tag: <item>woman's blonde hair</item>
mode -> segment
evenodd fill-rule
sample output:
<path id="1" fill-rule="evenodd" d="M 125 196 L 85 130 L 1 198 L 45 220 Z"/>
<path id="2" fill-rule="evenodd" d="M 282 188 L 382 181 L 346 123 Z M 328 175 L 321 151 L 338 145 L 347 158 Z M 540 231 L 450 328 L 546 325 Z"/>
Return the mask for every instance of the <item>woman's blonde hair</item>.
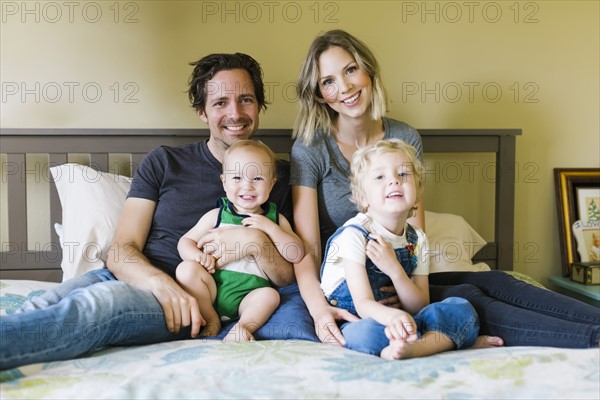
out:
<path id="1" fill-rule="evenodd" d="M 352 55 L 359 67 L 369 75 L 372 82 L 371 115 L 372 119 L 377 120 L 381 119 L 387 110 L 387 96 L 381 81 L 379 65 L 371 50 L 361 41 L 343 30 L 331 30 L 316 37 L 309 48 L 308 54 L 303 64 L 297 81 L 296 90 L 300 106 L 300 111 L 295 123 L 292 137 L 301 139 L 307 145 L 311 143 L 318 128 L 327 132 L 331 131 L 334 119 L 337 113 L 326 104 L 320 91 L 319 84 L 319 67 L 318 62 L 321 54 L 330 48 L 336 46 L 342 48 Z"/>
<path id="2" fill-rule="evenodd" d="M 388 153 L 396 153 L 402 155 L 408 162 L 408 172 L 413 174 L 417 191 L 417 203 L 419 202 L 423 191 L 423 164 L 419 159 L 414 147 L 399 139 L 388 139 L 381 140 L 372 145 L 361 148 L 354 153 L 351 164 L 351 173 L 350 177 L 352 194 L 351 201 L 356 204 L 357 208 L 360 212 L 368 211 L 364 205 L 366 194 L 364 187 L 365 176 L 370 166 L 371 162 L 375 157 Z M 412 208 L 411 216 L 417 208 L 416 203 Z"/>

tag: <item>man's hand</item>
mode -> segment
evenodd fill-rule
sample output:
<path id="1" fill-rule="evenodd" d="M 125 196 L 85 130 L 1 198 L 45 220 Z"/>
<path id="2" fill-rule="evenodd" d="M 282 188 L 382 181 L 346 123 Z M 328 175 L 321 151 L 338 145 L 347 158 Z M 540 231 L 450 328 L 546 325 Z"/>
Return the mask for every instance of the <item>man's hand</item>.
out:
<path id="1" fill-rule="evenodd" d="M 198 337 L 201 327 L 207 323 L 200 314 L 198 303 L 194 297 L 190 295 L 184 290 L 172 279 L 165 275 L 160 275 L 152 278 L 150 284 L 152 293 L 158 301 L 163 309 L 168 330 L 173 333 L 177 334 L 182 327 L 187 327 L 191 325 L 191 338 Z"/>
<path id="2" fill-rule="evenodd" d="M 350 322 L 354 322 L 360 319 L 346 310 L 330 306 L 328 306 L 321 310 L 313 317 L 315 325 L 315 331 L 320 340 L 324 343 L 345 346 L 346 342 L 340 330 L 337 325 L 336 320 L 342 320 Z"/>
<path id="3" fill-rule="evenodd" d="M 198 241 L 198 247 L 202 249 L 216 259 L 216 266 L 221 267 L 232 262 L 238 261 L 248 256 L 253 256 L 256 258 L 263 256 L 267 257 L 269 255 L 263 255 L 259 254 L 262 245 L 268 238 L 264 233 L 257 229 L 242 227 L 225 227 L 213 229 Z"/>

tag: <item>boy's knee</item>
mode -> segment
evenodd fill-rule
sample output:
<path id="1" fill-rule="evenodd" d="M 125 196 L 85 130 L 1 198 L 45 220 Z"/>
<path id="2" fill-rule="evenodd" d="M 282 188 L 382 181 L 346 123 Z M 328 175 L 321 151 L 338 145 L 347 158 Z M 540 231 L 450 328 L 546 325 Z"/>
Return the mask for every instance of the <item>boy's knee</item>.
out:
<path id="1" fill-rule="evenodd" d="M 342 332 L 346 341 L 346 347 L 349 349 L 373 355 L 379 355 L 383 349 L 389 344 L 389 340 L 385 334 L 385 326 L 369 318 L 347 324 L 342 328 Z"/>

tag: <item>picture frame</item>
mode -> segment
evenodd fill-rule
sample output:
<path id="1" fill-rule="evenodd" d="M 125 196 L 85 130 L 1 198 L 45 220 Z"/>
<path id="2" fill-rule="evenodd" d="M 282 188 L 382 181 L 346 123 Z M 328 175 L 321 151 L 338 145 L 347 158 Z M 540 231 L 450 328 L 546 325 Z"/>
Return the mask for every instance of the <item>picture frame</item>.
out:
<path id="1" fill-rule="evenodd" d="M 591 213 L 589 208 L 592 203 L 600 209 L 596 196 L 600 191 L 600 168 L 554 168 L 556 200 L 558 215 L 559 235 L 563 276 L 570 276 L 571 269 L 574 262 L 582 262 L 581 254 L 586 254 L 586 243 L 582 241 L 578 243 L 573 232 L 573 225 L 578 222 L 578 227 L 584 227 L 589 226 L 589 219 L 597 216 L 594 208 Z M 597 226 L 598 222 L 592 221 L 593 225 Z"/>

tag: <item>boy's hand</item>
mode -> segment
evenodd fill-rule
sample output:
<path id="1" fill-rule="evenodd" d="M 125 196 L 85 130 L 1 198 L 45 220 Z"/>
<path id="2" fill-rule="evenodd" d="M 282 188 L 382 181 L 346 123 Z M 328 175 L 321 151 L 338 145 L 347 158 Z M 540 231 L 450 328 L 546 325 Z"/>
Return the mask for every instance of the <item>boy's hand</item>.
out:
<path id="1" fill-rule="evenodd" d="M 402 340 L 406 342 L 414 342 L 418 337 L 416 324 L 412 316 L 406 312 L 398 310 L 394 317 L 393 316 L 385 329 L 386 337 L 390 340 Z"/>
<path id="2" fill-rule="evenodd" d="M 380 270 L 390 277 L 392 277 L 397 274 L 400 268 L 402 268 L 398 261 L 394 250 L 389 243 L 386 242 L 381 235 L 373 233 L 369 235 L 372 239 L 367 242 L 366 249 L 366 254 Z"/>
<path id="3" fill-rule="evenodd" d="M 269 228 L 276 224 L 272 221 L 263 215 L 257 214 L 248 214 L 250 216 L 242 220 L 242 225 L 246 227 L 256 228 L 264 232 L 267 232 Z"/>

